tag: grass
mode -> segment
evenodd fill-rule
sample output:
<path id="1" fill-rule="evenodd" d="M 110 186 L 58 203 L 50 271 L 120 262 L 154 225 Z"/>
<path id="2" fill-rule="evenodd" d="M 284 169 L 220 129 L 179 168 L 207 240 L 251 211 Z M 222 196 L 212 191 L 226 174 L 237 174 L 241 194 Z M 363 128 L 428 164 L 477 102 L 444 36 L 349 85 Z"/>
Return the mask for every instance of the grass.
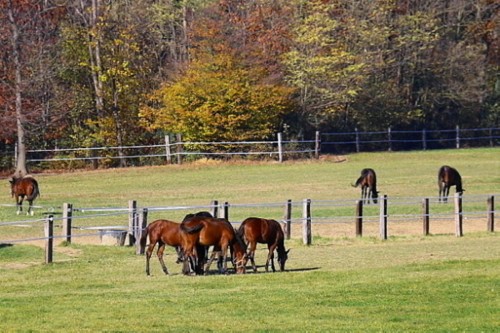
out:
<path id="1" fill-rule="evenodd" d="M 369 234 L 364 238 L 345 237 L 317 232 L 313 224 L 313 246 L 303 246 L 299 236 L 287 241 L 286 247 L 291 249 L 286 273 L 264 273 L 261 265 L 257 274 L 190 277 L 181 275 L 172 249 L 167 250 L 166 262 L 173 275 L 164 276 L 156 259 L 152 258 L 152 277 L 146 277 L 144 256 L 136 256 L 134 248 L 96 245 L 81 243 L 57 244 L 53 264 L 43 264 L 43 248 L 18 243 L 0 246 L 0 332 L 166 332 L 297 332 L 347 331 L 352 332 L 408 331 L 493 332 L 499 328 L 500 249 L 498 233 L 468 232 L 461 239 L 446 233 L 424 237 L 402 233 L 383 241 Z M 457 168 L 464 178 L 465 197 L 498 193 L 500 189 L 500 149 L 461 149 L 444 151 L 357 154 L 347 156 L 347 162 L 335 163 L 329 160 L 276 163 L 221 163 L 210 161 L 188 165 L 89 171 L 36 175 L 41 187 L 42 196 L 35 204 L 58 210 L 62 202 L 70 202 L 79 207 L 124 207 L 131 198 L 145 206 L 190 205 L 206 205 L 215 199 L 235 204 L 284 202 L 288 199 L 300 202 L 305 198 L 316 200 L 357 200 L 360 191 L 351 187 L 362 168 L 369 166 L 377 170 L 380 191 L 392 197 L 437 196 L 436 174 L 440 165 L 449 164 Z M 0 240 L 39 234 L 41 225 L 33 228 L 0 227 Z M 283 208 L 271 209 L 231 207 L 233 216 L 263 215 L 281 217 Z M 23 220 L 27 217 L 13 215 L 14 207 L 0 207 L 0 221 Z M 159 217 L 178 219 L 186 212 L 150 212 L 149 220 Z M 12 202 L 6 180 L 0 195 L 0 203 Z M 258 247 L 256 261 L 259 266 L 265 262 L 266 248 Z M 121 223 L 124 216 L 111 218 L 103 223 Z M 336 209 L 321 207 L 325 214 L 332 214 Z M 402 227 L 404 231 L 411 227 L 408 223 Z M 476 205 L 484 209 L 484 201 Z"/>

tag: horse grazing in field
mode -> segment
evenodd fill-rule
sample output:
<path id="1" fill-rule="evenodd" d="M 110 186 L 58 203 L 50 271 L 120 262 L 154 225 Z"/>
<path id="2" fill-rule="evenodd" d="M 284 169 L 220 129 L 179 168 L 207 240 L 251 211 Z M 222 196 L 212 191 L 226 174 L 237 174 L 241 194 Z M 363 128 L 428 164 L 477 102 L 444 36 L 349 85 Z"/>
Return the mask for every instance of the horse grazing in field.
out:
<path id="1" fill-rule="evenodd" d="M 361 186 L 361 199 L 365 202 L 370 203 L 370 197 L 373 203 L 377 203 L 378 197 L 376 174 L 374 170 L 370 168 L 366 168 L 361 171 L 360 177 L 357 180 L 355 184 L 352 184 L 353 187 Z"/>
<path id="2" fill-rule="evenodd" d="M 19 215 L 22 211 L 22 204 L 25 197 L 29 203 L 29 207 L 27 213 L 29 215 L 33 215 L 34 213 L 32 206 L 34 201 L 40 194 L 38 183 L 33 177 L 29 176 L 24 176 L 26 177 L 18 178 L 14 177 L 9 181 L 11 186 L 11 191 L 12 197 L 16 197 L 17 214 Z"/>
<path id="3" fill-rule="evenodd" d="M 226 258 L 228 249 L 230 250 L 235 266 L 236 273 L 244 273 L 246 262 L 246 249 L 243 242 L 237 235 L 232 225 L 227 220 L 223 219 L 199 216 L 194 216 L 181 223 L 181 227 L 183 238 L 182 246 L 184 251 L 185 274 L 188 271 L 198 273 L 203 272 L 203 268 L 205 247 L 214 245 L 214 251 L 219 252 L 219 261 L 222 261 L 221 273 L 227 273 L 227 263 Z M 207 272 L 211 262 L 210 260 L 205 270 Z"/>
<path id="4" fill-rule="evenodd" d="M 237 233 L 242 238 L 248 243 L 249 248 L 247 256 L 251 261 L 254 272 L 257 271 L 254 258 L 257 243 L 267 244 L 269 250 L 265 267 L 267 273 L 269 264 L 270 261 L 273 272 L 276 271 L 274 263 L 274 250 L 277 250 L 278 260 L 281 272 L 285 270 L 285 264 L 288 258 L 288 254 L 289 250 L 285 250 L 284 241 L 284 233 L 280 225 L 276 220 L 251 217 L 243 221 L 240 226 Z"/>
<path id="5" fill-rule="evenodd" d="M 456 193 L 462 195 L 465 190 L 462 187 L 462 182 L 461 177 L 459 173 L 456 169 L 446 165 L 444 165 L 439 169 L 438 176 L 439 198 L 439 202 L 444 201 L 442 202 L 447 202 L 448 194 L 449 196 L 449 191 L 451 186 L 456 186 Z"/>
<path id="6" fill-rule="evenodd" d="M 158 245 L 157 255 L 164 273 L 168 275 L 169 273 L 164 261 L 163 257 L 165 245 L 175 247 L 178 256 L 177 263 L 179 263 L 183 261 L 181 246 L 182 244 L 182 238 L 180 228 L 180 224 L 172 221 L 160 219 L 153 222 L 147 226 L 141 237 L 140 242 L 143 249 L 146 245 L 147 237 L 149 237 L 150 243 L 146 252 L 146 274 L 150 276 L 150 258 L 157 243 Z"/>

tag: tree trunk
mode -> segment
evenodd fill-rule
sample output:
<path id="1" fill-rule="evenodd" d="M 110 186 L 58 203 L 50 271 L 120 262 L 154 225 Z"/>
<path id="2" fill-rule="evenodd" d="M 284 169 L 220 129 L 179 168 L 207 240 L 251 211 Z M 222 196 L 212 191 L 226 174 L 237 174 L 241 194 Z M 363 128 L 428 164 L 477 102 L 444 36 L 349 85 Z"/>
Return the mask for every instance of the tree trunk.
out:
<path id="1" fill-rule="evenodd" d="M 17 163 L 14 175 L 17 177 L 22 177 L 27 174 L 26 161 L 25 133 L 23 120 L 22 97 L 22 85 L 21 62 L 19 34 L 19 30 L 12 11 L 12 7 L 13 5 L 11 0 L 9 0 L 8 15 L 11 28 L 11 40 L 13 52 L 13 58 L 15 70 L 15 108 L 16 114 L 17 136 Z"/>

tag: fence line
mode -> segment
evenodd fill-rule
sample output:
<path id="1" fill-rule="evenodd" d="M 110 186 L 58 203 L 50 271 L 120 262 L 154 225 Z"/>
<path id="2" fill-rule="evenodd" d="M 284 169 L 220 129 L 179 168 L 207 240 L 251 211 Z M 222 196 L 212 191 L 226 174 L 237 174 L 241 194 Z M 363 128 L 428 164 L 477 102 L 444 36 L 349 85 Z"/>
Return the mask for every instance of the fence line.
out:
<path id="1" fill-rule="evenodd" d="M 284 203 L 238 204 L 220 203 L 215 200 L 210 205 L 200 206 L 154 207 L 158 210 L 182 210 L 189 209 L 191 212 L 201 208 L 210 208 L 217 218 L 219 210 L 226 219 L 229 215 L 229 208 L 264 207 L 285 207 L 282 222 L 286 237 L 290 239 L 292 224 L 301 224 L 303 244 L 310 245 L 312 241 L 312 225 L 326 223 L 354 223 L 356 237 L 361 237 L 363 233 L 363 225 L 367 223 L 374 223 L 379 222 L 379 237 L 384 240 L 388 238 L 390 224 L 408 220 L 411 221 L 422 220 L 423 235 L 429 235 L 430 220 L 448 220 L 453 219 L 455 223 L 455 234 L 458 238 L 463 236 L 463 220 L 465 215 L 482 215 L 487 217 L 486 232 L 494 232 L 494 221 L 496 212 L 494 204 L 494 195 L 487 195 L 485 210 L 464 212 L 463 207 L 462 197 L 455 193 L 454 200 L 454 211 L 446 213 L 429 213 L 429 198 L 421 198 L 409 204 L 422 205 L 422 214 L 389 214 L 387 209 L 393 205 L 398 205 L 398 198 L 391 200 L 385 195 L 380 197 L 380 203 L 371 206 L 379 211 L 377 215 L 367 215 L 363 213 L 364 202 L 360 200 L 339 207 L 352 207 L 355 214 L 348 216 L 337 216 L 329 217 L 313 216 L 314 208 L 326 206 L 327 201 L 318 201 L 318 205 L 313 205 L 313 200 L 305 199 L 301 202 L 294 202 L 288 200 Z M 45 237 L 39 237 L 14 240 L 0 240 L 0 244 L 8 243 L 27 242 L 37 240 L 45 240 L 46 255 L 45 259 L 47 263 L 52 262 L 53 250 L 53 240 L 59 238 L 65 238 L 67 242 L 71 242 L 71 238 L 100 235 L 102 240 L 104 233 L 117 233 L 124 239 L 121 245 L 125 244 L 136 247 L 137 255 L 145 252 L 140 246 L 139 238 L 147 224 L 148 211 L 152 208 L 144 207 L 138 207 L 136 201 L 130 200 L 128 208 L 115 208 L 115 213 L 109 213 L 111 209 L 108 209 L 106 214 L 96 214 L 81 216 L 73 216 L 71 212 L 78 211 L 82 212 L 82 208 L 75 208 L 70 204 L 63 204 L 62 217 L 53 217 L 57 212 L 47 214 L 46 219 L 40 219 L 10 222 L 1 222 L 0 226 L 13 226 L 32 223 L 44 222 L 44 231 Z M 114 214 L 119 215 L 129 214 L 129 225 L 111 226 L 72 226 L 72 219 L 106 217 Z M 62 235 L 55 236 L 53 232 L 55 220 L 62 220 Z M 75 229 L 86 230 L 99 230 L 99 233 L 90 233 L 74 235 L 70 232 Z M 301 217 L 292 217 L 292 207 L 298 208 Z M 337 207 L 336 201 L 330 206 Z M 334 222 L 324 222 L 328 220 L 334 220 Z M 347 222 L 340 222 L 343 220 L 351 220 Z M 473 199 L 480 196 L 472 196 Z M 446 204 L 438 204 L 442 207 Z M 86 210 L 92 211 L 91 207 Z"/>
<path id="2" fill-rule="evenodd" d="M 277 140 L 264 141 L 214 142 L 183 141 L 181 136 L 177 134 L 175 143 L 171 141 L 170 136 L 166 136 L 161 144 L 121 146 L 62 148 L 28 150 L 27 162 L 31 163 L 52 162 L 94 162 L 108 160 L 130 160 L 134 163 L 150 163 L 157 164 L 175 162 L 181 164 L 183 159 L 188 158 L 217 157 L 228 157 L 241 156 L 249 158 L 253 156 L 276 159 L 281 163 L 285 158 L 296 157 L 313 157 L 318 158 L 320 153 L 342 153 L 368 151 L 380 151 L 441 149 L 470 147 L 497 147 L 500 143 L 500 128 L 459 129 L 458 125 L 455 129 L 433 130 L 395 130 L 389 127 L 386 131 L 361 132 L 356 129 L 352 132 L 316 133 L 313 140 L 284 140 L 282 133 L 276 133 Z M 13 161 L 17 158 L 16 153 L 11 151 Z M 119 156 L 118 151 L 122 151 L 124 156 Z"/>

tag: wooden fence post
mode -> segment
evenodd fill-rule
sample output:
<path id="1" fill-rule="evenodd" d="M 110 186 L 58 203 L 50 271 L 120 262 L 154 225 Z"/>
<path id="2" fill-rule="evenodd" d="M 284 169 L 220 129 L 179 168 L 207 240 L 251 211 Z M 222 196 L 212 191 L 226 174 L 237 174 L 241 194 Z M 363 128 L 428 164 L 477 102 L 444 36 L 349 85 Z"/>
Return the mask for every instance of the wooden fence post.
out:
<path id="1" fill-rule="evenodd" d="M 463 224 L 462 203 L 462 197 L 459 193 L 455 193 L 454 197 L 455 209 L 455 233 L 457 237 L 462 237 L 463 235 Z"/>
<path id="2" fill-rule="evenodd" d="M 362 237 L 362 233 L 363 213 L 363 200 L 357 200 L 356 203 L 356 210 L 355 215 L 356 213 L 355 220 L 355 232 L 357 237 Z"/>
<path id="3" fill-rule="evenodd" d="M 391 127 L 388 127 L 388 150 L 389 152 L 392 151 L 392 138 Z"/>
<path id="4" fill-rule="evenodd" d="M 355 128 L 355 138 L 356 152 L 359 153 L 360 151 L 360 147 L 359 132 L 357 128 Z"/>
<path id="5" fill-rule="evenodd" d="M 457 124 L 456 129 L 456 148 L 459 149 L 460 147 L 460 140 L 459 127 Z"/>
<path id="6" fill-rule="evenodd" d="M 429 216 L 429 198 L 424 198 L 422 202 L 422 210 L 423 232 L 424 236 L 425 236 L 429 235 L 430 231 Z"/>
<path id="7" fill-rule="evenodd" d="M 228 202 L 226 202 L 223 204 L 222 215 L 221 217 L 229 221 L 229 206 L 230 206 Z"/>
<path id="8" fill-rule="evenodd" d="M 490 196 L 487 200 L 487 211 L 488 215 L 487 230 L 489 232 L 494 232 L 494 218 L 495 214 L 494 201 L 494 196 Z"/>
<path id="9" fill-rule="evenodd" d="M 182 136 L 181 134 L 177 134 L 176 136 L 177 140 L 177 147 L 176 151 L 177 155 L 177 162 L 179 165 L 182 164 L 182 154 L 183 150 L 182 141 Z"/>
<path id="10" fill-rule="evenodd" d="M 307 245 L 311 245 L 312 241 L 311 230 L 311 199 L 304 199 L 303 202 L 303 243 Z"/>
<path id="11" fill-rule="evenodd" d="M 290 199 L 288 199 L 286 205 L 285 203 L 284 220 L 284 226 L 285 236 L 288 241 L 291 237 L 291 225 L 292 205 L 292 200 Z"/>
<path id="12" fill-rule="evenodd" d="M 128 244 L 128 246 L 132 246 L 135 242 L 134 233 L 134 229 L 136 224 L 137 214 L 137 202 L 134 200 L 129 200 L 128 204 L 129 216 L 128 232 L 126 238 L 126 244 Z"/>
<path id="13" fill-rule="evenodd" d="M 214 218 L 217 218 L 218 216 L 218 211 L 219 205 L 218 207 L 218 202 L 217 200 L 213 200 L 211 203 L 211 207 L 212 209 L 211 213 Z"/>
<path id="14" fill-rule="evenodd" d="M 142 246 L 140 241 L 147 225 L 148 208 L 143 208 L 142 210 L 142 214 L 139 214 L 139 221 L 136 232 L 136 255 L 140 255 L 144 254 L 146 248 Z"/>
<path id="15" fill-rule="evenodd" d="M 169 135 L 165 135 L 165 148 L 166 158 L 167 164 L 171 164 L 171 156 L 170 141 L 170 137 Z"/>
<path id="16" fill-rule="evenodd" d="M 380 199 L 380 214 L 379 218 L 380 228 L 380 238 L 384 240 L 387 240 L 388 236 L 387 219 L 387 195 L 384 195 L 382 199 L 381 201 Z"/>
<path id="17" fill-rule="evenodd" d="M 45 233 L 45 263 L 52 263 L 53 259 L 53 227 L 54 219 L 53 215 L 49 215 L 47 216 L 44 229 Z"/>
<path id="18" fill-rule="evenodd" d="M 426 129 L 423 129 L 422 132 L 422 142 L 423 150 L 426 150 L 427 149 L 426 136 Z"/>
<path id="19" fill-rule="evenodd" d="M 320 132 L 318 131 L 316 131 L 315 134 L 315 158 L 318 159 L 319 159 L 321 144 Z"/>
<path id="20" fill-rule="evenodd" d="M 72 234 L 71 230 L 72 226 L 72 209 L 73 207 L 71 203 L 63 203 L 63 213 L 62 220 L 63 224 L 62 228 L 63 236 L 65 237 L 65 241 L 69 243 L 71 243 L 71 238 Z"/>
<path id="21" fill-rule="evenodd" d="M 280 163 L 284 162 L 283 161 L 283 156 L 282 139 L 282 133 L 277 133 L 278 147 L 278 158 Z"/>

